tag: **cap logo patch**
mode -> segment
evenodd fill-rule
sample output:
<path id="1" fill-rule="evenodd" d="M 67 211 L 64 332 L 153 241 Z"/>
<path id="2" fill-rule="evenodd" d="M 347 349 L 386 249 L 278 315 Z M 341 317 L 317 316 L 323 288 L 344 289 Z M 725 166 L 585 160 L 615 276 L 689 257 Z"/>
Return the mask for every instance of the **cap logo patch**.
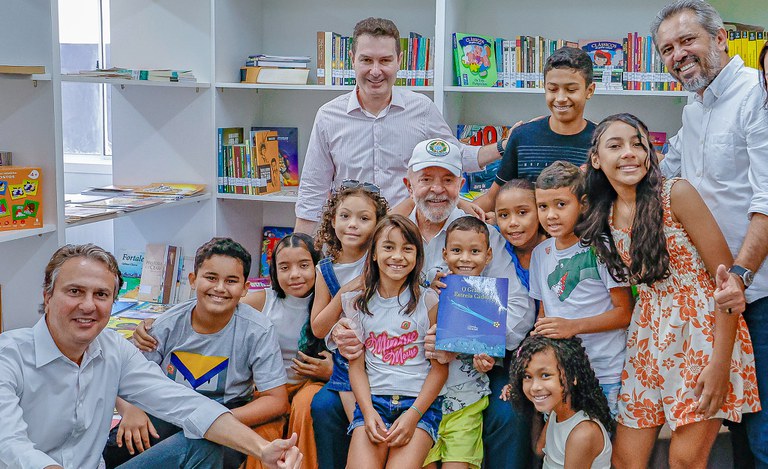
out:
<path id="1" fill-rule="evenodd" d="M 437 139 L 427 143 L 426 150 L 430 155 L 438 157 L 446 156 L 449 152 L 450 148 L 448 143 L 443 140 Z"/>

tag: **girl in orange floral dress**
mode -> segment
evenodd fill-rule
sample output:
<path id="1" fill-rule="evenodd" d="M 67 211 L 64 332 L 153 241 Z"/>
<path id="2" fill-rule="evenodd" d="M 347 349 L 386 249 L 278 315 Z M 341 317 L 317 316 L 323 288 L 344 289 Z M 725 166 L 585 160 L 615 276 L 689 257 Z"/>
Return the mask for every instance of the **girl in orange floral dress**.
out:
<path id="1" fill-rule="evenodd" d="M 592 245 L 617 281 L 628 280 L 637 286 L 639 296 L 629 329 L 626 358 L 619 401 L 618 427 L 613 448 L 613 463 L 617 468 L 646 467 L 661 426 L 666 422 L 672 430 L 669 455 L 671 467 L 706 467 L 708 456 L 723 420 L 740 421 L 742 414 L 760 410 L 752 346 L 744 319 L 728 305 L 743 304 L 743 297 L 736 303 L 722 294 L 719 286 L 731 281 L 725 267 L 733 264 L 732 256 L 716 222 L 696 190 L 684 179 L 663 180 L 646 126 L 631 114 L 617 114 L 604 119 L 595 130 L 588 163 L 585 219 L 577 228 L 583 243 Z"/>

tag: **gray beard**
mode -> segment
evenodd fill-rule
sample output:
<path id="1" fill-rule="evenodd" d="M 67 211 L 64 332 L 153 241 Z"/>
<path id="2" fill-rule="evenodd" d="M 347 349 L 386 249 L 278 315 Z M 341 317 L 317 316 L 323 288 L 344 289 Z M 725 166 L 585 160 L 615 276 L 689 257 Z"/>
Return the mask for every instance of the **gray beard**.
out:
<path id="1" fill-rule="evenodd" d="M 718 68 L 716 64 L 719 64 L 719 51 L 714 47 L 712 47 L 705 63 L 701 64 L 703 73 L 686 82 L 678 79 L 686 91 L 697 93 L 707 88 L 720 72 L 723 68 Z"/>
<path id="2" fill-rule="evenodd" d="M 448 201 L 449 205 L 446 209 L 437 211 L 430 207 L 425 199 L 417 199 L 415 203 L 417 210 L 431 223 L 440 223 L 445 221 L 450 215 L 456 207 L 458 203 L 458 199 L 450 200 Z"/>

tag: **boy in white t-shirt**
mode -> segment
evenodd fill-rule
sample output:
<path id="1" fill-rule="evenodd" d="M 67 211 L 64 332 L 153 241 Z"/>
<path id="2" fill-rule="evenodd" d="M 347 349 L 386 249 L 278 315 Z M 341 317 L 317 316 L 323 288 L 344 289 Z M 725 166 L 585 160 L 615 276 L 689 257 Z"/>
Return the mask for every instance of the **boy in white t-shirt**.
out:
<path id="1" fill-rule="evenodd" d="M 469 468 L 476 469 L 481 466 L 484 454 L 482 437 L 483 421 L 483 412 L 489 405 L 490 383 L 486 372 L 493 367 L 495 360 L 488 355 L 450 354 L 456 357 L 449 362 L 449 372 L 445 387 L 446 392 L 442 404 L 443 418 L 439 425 L 437 441 L 427 456 L 424 464 L 427 469 L 436 469 L 440 461 L 444 466 L 449 463 L 452 468 Z M 487 225 L 476 217 L 466 216 L 455 219 L 446 229 L 445 246 L 442 252 L 450 273 L 468 276 L 479 276 L 491 260 L 493 255 L 489 240 L 490 235 Z M 437 280 L 433 285 L 445 285 Z M 439 278 L 447 274 L 437 274 Z"/>
<path id="2" fill-rule="evenodd" d="M 626 330 L 631 319 L 632 301 L 631 289 L 627 285 L 615 281 L 590 247 L 582 246 L 574 230 L 581 214 L 584 176 L 580 169 L 571 163 L 557 161 L 542 171 L 536 181 L 536 199 L 539 221 L 551 237 L 540 244 L 533 250 L 530 266 L 530 296 L 542 302 L 533 333 L 552 338 L 580 337 L 613 415 L 617 415 L 617 401 L 626 350 Z"/>

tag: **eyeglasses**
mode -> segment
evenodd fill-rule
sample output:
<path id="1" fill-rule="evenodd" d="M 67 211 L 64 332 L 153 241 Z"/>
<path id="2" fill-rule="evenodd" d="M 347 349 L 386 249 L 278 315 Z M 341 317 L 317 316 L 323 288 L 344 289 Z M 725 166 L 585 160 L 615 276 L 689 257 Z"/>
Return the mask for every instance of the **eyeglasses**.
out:
<path id="1" fill-rule="evenodd" d="M 367 182 L 361 182 L 357 180 L 351 179 L 344 179 L 341 184 L 339 190 L 351 189 L 359 187 L 368 192 L 379 195 L 381 191 L 379 187 L 373 183 Z"/>

